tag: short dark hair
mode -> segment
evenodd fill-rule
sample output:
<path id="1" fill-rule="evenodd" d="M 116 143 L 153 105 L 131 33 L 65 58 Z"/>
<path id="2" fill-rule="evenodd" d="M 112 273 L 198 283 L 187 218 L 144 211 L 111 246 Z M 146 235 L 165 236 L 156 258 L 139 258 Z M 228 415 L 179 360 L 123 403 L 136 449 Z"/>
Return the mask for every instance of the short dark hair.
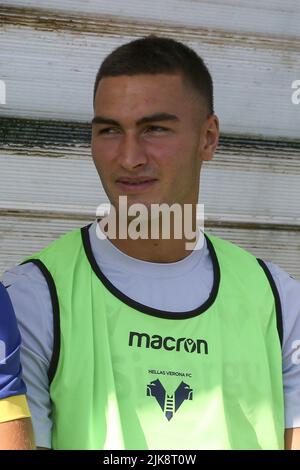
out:
<path id="1" fill-rule="evenodd" d="M 164 73 L 169 74 L 181 73 L 184 80 L 203 96 L 207 102 L 209 114 L 213 114 L 214 110 L 213 101 L 213 85 L 212 78 L 209 71 L 202 58 L 193 50 L 182 43 L 170 38 L 161 37 L 151 34 L 152 35 L 137 39 L 120 46 L 111 52 L 103 61 L 97 73 L 94 86 L 94 92 L 93 99 L 95 100 L 96 93 L 99 82 L 103 78 L 123 75 L 154 74 Z"/>

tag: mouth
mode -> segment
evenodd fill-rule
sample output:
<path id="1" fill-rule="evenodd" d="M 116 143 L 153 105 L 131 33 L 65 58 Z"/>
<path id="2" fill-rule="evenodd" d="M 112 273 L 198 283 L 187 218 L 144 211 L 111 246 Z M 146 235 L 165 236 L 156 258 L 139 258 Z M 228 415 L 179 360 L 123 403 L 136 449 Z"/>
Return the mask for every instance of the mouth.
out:
<path id="1" fill-rule="evenodd" d="M 124 179 L 121 178 L 116 181 L 117 186 L 124 192 L 131 193 L 135 193 L 140 192 L 146 190 L 154 185 L 157 180 L 155 179 L 138 178 L 128 179 L 124 178 Z"/>

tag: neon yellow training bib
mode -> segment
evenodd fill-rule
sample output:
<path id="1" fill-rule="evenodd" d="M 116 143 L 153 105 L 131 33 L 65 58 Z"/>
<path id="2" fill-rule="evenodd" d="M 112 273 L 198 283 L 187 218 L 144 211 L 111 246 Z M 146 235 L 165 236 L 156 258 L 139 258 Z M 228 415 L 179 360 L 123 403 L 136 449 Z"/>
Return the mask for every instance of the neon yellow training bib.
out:
<path id="1" fill-rule="evenodd" d="M 54 314 L 54 351 L 50 371 L 50 394 L 53 406 L 53 422 L 52 445 L 56 449 L 283 449 L 284 412 L 280 334 L 280 301 L 275 287 L 263 262 L 238 246 L 213 236 L 205 235 L 214 267 L 214 284 L 208 300 L 197 309 L 183 313 L 165 312 L 148 307 L 130 299 L 111 284 L 98 267 L 91 250 L 87 227 L 68 233 L 25 261 L 34 260 L 46 277 L 51 292 Z"/>

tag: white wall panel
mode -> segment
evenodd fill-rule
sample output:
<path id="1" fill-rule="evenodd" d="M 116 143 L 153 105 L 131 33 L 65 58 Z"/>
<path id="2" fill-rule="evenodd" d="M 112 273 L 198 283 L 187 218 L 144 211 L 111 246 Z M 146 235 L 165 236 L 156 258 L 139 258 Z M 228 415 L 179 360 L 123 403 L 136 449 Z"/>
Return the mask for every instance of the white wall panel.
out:
<path id="1" fill-rule="evenodd" d="M 15 26 L 7 26 L 2 30 L 0 60 L 1 79 L 5 80 L 7 91 L 7 105 L 1 107 L 1 115 L 35 118 L 46 118 L 64 120 L 89 121 L 93 116 L 92 101 L 93 84 L 98 67 L 106 55 L 118 45 L 135 38 L 127 34 L 126 30 L 107 34 L 92 34 L 86 33 L 74 34 L 64 31 L 43 31 Z M 300 41 L 288 41 L 270 40 L 253 37 L 239 38 L 198 30 L 193 37 L 179 33 L 175 35 L 177 39 L 182 39 L 202 55 L 210 68 L 215 81 L 215 109 L 221 120 L 221 130 L 226 133 L 287 137 L 299 139 L 300 119 L 300 106 L 292 103 L 291 98 L 293 91 L 291 87 L 292 82 L 297 79 L 300 68 Z M 139 29 L 136 36 L 143 35 L 143 29 Z"/>
<path id="2" fill-rule="evenodd" d="M 214 0 L 210 1 L 192 0 L 154 0 L 150 1 L 132 0 L 115 0 L 111 1 L 103 0 L 19 0 L 15 1 L 7 0 L 1 0 L 2 5 L 36 8 L 62 14 L 72 15 L 76 14 L 82 17 L 89 15 L 95 18 L 105 16 L 118 17 L 128 21 L 137 22 L 147 22 L 162 25 L 176 26 L 180 25 L 191 29 L 200 28 L 215 29 L 255 34 L 272 35 L 283 37 L 300 37 L 299 25 L 300 7 L 298 0 L 251 0 Z"/>
<path id="3" fill-rule="evenodd" d="M 73 160 L 44 157 L 15 156 L 1 153 L 0 162 L 1 185 L 0 190 L 0 209 L 26 211 L 44 211 L 55 214 L 60 213 L 84 215 L 94 215 L 98 204 L 108 201 L 106 197 L 95 169 L 91 160 Z M 289 172 L 282 174 L 274 172 L 266 168 L 260 171 L 248 165 L 238 166 L 212 162 L 204 165 L 200 187 L 201 201 L 205 204 L 205 211 L 208 217 L 216 221 L 230 221 L 236 223 L 264 223 L 300 225 L 299 183 L 300 177 L 300 161 L 296 174 Z"/>

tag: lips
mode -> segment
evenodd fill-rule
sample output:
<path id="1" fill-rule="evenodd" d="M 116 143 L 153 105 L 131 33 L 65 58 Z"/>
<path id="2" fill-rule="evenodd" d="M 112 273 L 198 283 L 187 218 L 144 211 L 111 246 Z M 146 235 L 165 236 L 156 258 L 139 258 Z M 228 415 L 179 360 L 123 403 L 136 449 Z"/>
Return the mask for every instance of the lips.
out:
<path id="1" fill-rule="evenodd" d="M 116 181 L 117 186 L 123 191 L 121 192 L 135 192 L 142 191 L 146 190 L 152 186 L 157 180 L 152 178 L 147 177 L 141 177 L 139 178 L 121 178 Z"/>
<path id="2" fill-rule="evenodd" d="M 151 182 L 155 181 L 155 179 L 151 178 L 135 178 L 129 179 L 125 178 L 123 179 L 118 179 L 117 182 L 118 183 L 133 185 L 137 185 L 139 184 Z"/>

